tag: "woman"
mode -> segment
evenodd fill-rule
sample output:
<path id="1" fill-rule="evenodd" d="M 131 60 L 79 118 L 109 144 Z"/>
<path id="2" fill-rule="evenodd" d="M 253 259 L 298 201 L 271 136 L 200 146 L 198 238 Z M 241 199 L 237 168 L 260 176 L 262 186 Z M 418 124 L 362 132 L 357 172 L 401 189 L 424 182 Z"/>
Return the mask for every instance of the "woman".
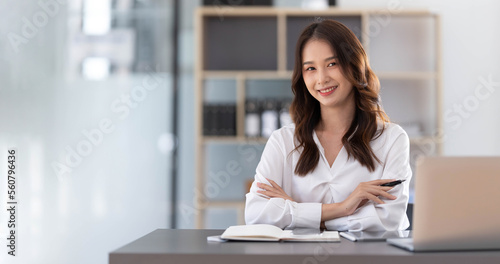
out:
<path id="1" fill-rule="evenodd" d="M 302 228 L 326 228 L 330 230 L 371 231 L 405 230 L 409 225 L 405 212 L 408 201 L 411 172 L 409 164 L 409 139 L 403 128 L 389 122 L 379 103 L 380 83 L 369 67 L 367 57 L 361 44 L 354 34 L 341 23 L 331 20 L 325 20 L 310 25 L 300 35 L 296 48 L 292 87 L 294 97 L 290 111 L 295 124 L 274 131 L 267 143 L 256 171 L 255 180 L 246 198 L 245 220 L 247 224 L 272 224 L 285 229 Z M 396 179 L 406 180 L 402 184 L 392 187 L 380 186 Z"/>

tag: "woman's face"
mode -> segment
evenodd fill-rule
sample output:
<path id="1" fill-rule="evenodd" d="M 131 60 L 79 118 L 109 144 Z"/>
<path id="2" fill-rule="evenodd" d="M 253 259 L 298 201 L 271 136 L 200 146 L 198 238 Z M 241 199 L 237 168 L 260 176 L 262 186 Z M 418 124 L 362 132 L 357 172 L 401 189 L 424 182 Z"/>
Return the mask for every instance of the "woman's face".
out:
<path id="1" fill-rule="evenodd" d="M 326 41 L 314 39 L 310 39 L 305 45 L 302 51 L 302 73 L 305 84 L 309 92 L 315 99 L 319 101 L 321 107 L 334 108 L 340 108 L 349 107 L 354 101 L 353 86 L 344 76 L 340 66 L 331 46 Z"/>

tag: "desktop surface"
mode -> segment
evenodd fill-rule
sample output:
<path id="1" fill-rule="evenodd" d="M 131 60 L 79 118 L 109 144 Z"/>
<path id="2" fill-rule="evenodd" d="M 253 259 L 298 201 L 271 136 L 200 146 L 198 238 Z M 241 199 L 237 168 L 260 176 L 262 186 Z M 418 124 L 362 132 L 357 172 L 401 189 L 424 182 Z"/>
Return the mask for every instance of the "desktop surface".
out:
<path id="1" fill-rule="evenodd" d="M 500 263 L 500 251 L 474 251 L 452 252 L 413 253 L 389 245 L 385 242 L 352 242 L 342 238 L 340 243 L 292 242 L 207 242 L 207 236 L 220 235 L 225 230 L 204 230 L 158 229 L 110 253 L 109 264 L 148 263 L 152 264 L 161 263 L 235 263 L 242 264 L 249 263 L 256 264 L 271 263 L 275 264 L 284 263 L 383 263 L 442 263 L 446 262 L 455 263 Z"/>

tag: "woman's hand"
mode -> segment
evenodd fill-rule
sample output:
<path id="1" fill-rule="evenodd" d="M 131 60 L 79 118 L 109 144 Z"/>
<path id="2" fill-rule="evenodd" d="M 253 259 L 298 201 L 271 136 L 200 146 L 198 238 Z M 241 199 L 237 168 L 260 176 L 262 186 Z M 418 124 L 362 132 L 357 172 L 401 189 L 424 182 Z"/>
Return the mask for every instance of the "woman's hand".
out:
<path id="1" fill-rule="evenodd" d="M 344 212 L 346 216 L 352 214 L 359 208 L 366 204 L 370 200 L 378 204 L 385 204 L 379 197 L 384 197 L 388 199 L 393 200 L 397 198 L 397 197 L 388 193 L 393 187 L 385 187 L 380 185 L 390 182 L 395 180 L 387 179 L 377 180 L 367 182 L 363 182 L 359 184 L 356 188 L 344 201 L 340 203 L 341 207 L 340 207 Z"/>
<path id="2" fill-rule="evenodd" d="M 293 199 L 285 193 L 281 187 L 272 180 L 265 178 L 272 184 L 270 185 L 269 185 L 262 183 L 257 182 L 257 187 L 258 187 L 264 190 L 257 190 L 258 193 L 268 196 L 270 198 L 284 198 L 282 199 L 293 201 Z"/>
<path id="3" fill-rule="evenodd" d="M 363 182 L 359 184 L 353 192 L 343 201 L 339 203 L 325 204 L 322 205 L 322 210 L 321 221 L 326 221 L 337 218 L 347 216 L 352 214 L 359 208 L 365 205 L 370 200 L 376 203 L 381 204 L 385 203 L 378 196 L 393 200 L 397 198 L 397 197 L 386 192 L 394 187 L 389 187 L 379 186 L 382 184 L 390 182 L 395 180 L 382 180 L 376 180 L 367 182 Z"/>

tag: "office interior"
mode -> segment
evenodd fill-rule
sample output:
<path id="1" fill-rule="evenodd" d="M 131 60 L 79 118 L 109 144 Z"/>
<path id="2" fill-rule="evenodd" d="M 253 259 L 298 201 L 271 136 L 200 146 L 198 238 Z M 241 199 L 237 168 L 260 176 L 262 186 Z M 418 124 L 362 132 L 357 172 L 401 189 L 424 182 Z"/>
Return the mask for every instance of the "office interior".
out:
<path id="1" fill-rule="evenodd" d="M 266 131 L 249 129 L 239 133 L 258 135 L 258 139 L 233 142 L 210 140 L 200 148 L 199 141 L 204 133 L 198 122 L 204 113 L 197 91 L 200 81 L 208 92 L 201 101 L 233 106 L 235 112 L 236 80 L 229 78 L 200 79 L 198 51 L 200 40 L 197 36 L 196 10 L 203 6 L 218 17 L 218 23 L 231 23 L 230 13 L 243 8 L 244 1 L 156 0 L 18 0 L 0 2 L 0 179 L 0 242 L 10 236 L 8 202 L 8 151 L 14 149 L 16 158 L 15 181 L 17 257 L 9 256 L 2 241 L 0 263 L 108 263 L 108 253 L 158 228 L 190 229 L 194 228 L 221 229 L 241 222 L 245 190 L 251 180 L 265 143 Z M 423 10 L 439 16 L 439 27 L 425 25 L 424 30 L 432 28 L 432 33 L 421 33 L 418 29 L 402 30 L 389 40 L 373 38 L 383 53 L 377 57 L 378 65 L 395 60 L 386 44 L 416 60 L 421 58 L 418 52 L 424 52 L 437 75 L 431 75 L 433 88 L 422 96 L 406 92 L 396 92 L 381 102 L 410 99 L 414 120 L 403 120 L 404 127 L 419 139 L 421 131 L 431 131 L 415 155 L 500 156 L 500 120 L 498 116 L 500 109 L 500 56 L 498 31 L 500 2 L 484 0 L 473 1 L 353 0 L 326 1 L 306 0 L 273 0 L 267 8 L 312 11 L 327 8 L 359 10 Z M 263 120 L 267 103 L 279 120 L 292 96 L 287 79 L 274 80 L 250 80 L 246 82 L 247 96 L 259 105 L 259 110 L 247 109 L 247 114 L 255 114 L 258 123 Z M 398 28 L 398 17 L 384 16 L 382 28 Z M 402 36 L 425 36 L 433 44 L 425 49 L 417 37 L 409 43 Z M 399 102 L 392 110 L 397 117 L 408 105 Z M 211 200 L 222 205 L 211 207 L 199 201 Z M 198 169 L 206 175 L 201 185 L 197 178 Z M 204 134 L 212 139 L 221 133 L 208 131 Z M 405 86 L 404 82 L 395 80 L 391 86 Z M 441 125 L 428 130 L 426 126 L 436 123 Z M 425 83 L 416 88 L 427 89 Z M 205 153 L 200 161 L 199 150 Z M 264 43 L 272 40 L 263 38 Z"/>

